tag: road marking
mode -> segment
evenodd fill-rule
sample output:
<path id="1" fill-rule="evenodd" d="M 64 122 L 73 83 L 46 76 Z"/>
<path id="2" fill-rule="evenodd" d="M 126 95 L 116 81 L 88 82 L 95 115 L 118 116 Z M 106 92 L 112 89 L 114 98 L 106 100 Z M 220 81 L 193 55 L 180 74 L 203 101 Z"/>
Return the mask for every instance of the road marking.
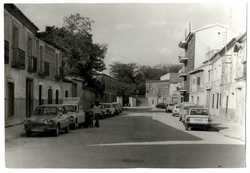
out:
<path id="1" fill-rule="evenodd" d="M 231 143 L 225 142 L 221 142 L 219 141 L 215 142 L 202 140 L 200 141 L 166 141 L 150 142 L 134 142 L 122 143 L 118 143 L 102 144 L 95 144 L 85 145 L 88 146 L 116 146 L 137 145 L 170 145 L 187 144 L 214 144 L 231 145 L 245 145 L 245 143 L 240 141 L 235 141 Z"/>

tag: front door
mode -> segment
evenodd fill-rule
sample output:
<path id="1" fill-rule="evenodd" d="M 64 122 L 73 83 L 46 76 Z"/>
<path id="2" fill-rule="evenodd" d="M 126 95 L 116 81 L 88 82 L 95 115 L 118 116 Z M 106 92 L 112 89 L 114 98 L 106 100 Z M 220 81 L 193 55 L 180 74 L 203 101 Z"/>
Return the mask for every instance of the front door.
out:
<path id="1" fill-rule="evenodd" d="M 7 97 L 7 111 L 6 109 L 7 113 L 8 118 L 9 117 L 13 117 L 14 115 L 14 83 L 12 83 L 8 82 Z"/>
<path id="2" fill-rule="evenodd" d="M 32 102 L 33 104 L 32 94 L 33 88 L 32 84 L 32 80 L 28 79 L 26 79 L 26 117 L 30 117 L 33 111 L 33 106 Z"/>

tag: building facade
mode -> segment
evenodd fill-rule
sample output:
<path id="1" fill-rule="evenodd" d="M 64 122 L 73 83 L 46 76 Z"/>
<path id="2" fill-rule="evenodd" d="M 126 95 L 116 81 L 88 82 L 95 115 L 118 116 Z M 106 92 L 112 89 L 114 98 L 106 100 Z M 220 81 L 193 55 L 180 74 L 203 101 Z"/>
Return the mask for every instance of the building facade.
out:
<path id="1" fill-rule="evenodd" d="M 204 55 L 211 50 L 220 50 L 227 42 L 227 40 L 230 40 L 239 34 L 235 32 L 227 29 L 219 25 L 215 25 L 192 31 L 190 26 L 189 35 L 185 36 L 185 40 L 180 42 L 178 46 L 185 50 L 179 56 L 179 62 L 184 64 L 182 68 L 179 72 L 179 77 L 183 78 L 182 89 L 181 87 L 180 91 L 184 97 L 184 101 L 189 101 L 190 97 L 190 76 L 189 72 L 202 65 L 205 60 L 206 60 L 207 56 Z"/>
<path id="2" fill-rule="evenodd" d="M 5 86 L 5 125 L 22 122 L 27 117 L 31 115 L 37 105 L 46 104 L 57 104 L 61 103 L 62 98 L 66 97 L 66 93 L 62 89 L 62 52 L 64 49 L 45 38 L 40 37 L 37 33 L 38 29 L 14 4 L 4 4 L 4 49 L 5 63 L 4 67 L 5 77 L 4 82 Z"/>
<path id="3" fill-rule="evenodd" d="M 246 33 L 234 38 L 220 50 L 215 53 L 210 59 L 206 60 L 203 65 L 189 72 L 191 80 L 190 83 L 190 101 L 198 104 L 202 105 L 208 109 L 211 115 L 225 119 L 235 123 L 244 124 L 245 122 L 246 88 Z"/>
<path id="4" fill-rule="evenodd" d="M 118 81 L 114 78 L 103 73 L 98 73 L 94 75 L 97 77 L 98 81 L 99 80 L 104 84 L 105 88 L 104 93 L 104 95 L 101 99 L 100 97 L 101 102 L 107 103 L 116 102 L 117 102 L 117 97 L 118 85 Z"/>

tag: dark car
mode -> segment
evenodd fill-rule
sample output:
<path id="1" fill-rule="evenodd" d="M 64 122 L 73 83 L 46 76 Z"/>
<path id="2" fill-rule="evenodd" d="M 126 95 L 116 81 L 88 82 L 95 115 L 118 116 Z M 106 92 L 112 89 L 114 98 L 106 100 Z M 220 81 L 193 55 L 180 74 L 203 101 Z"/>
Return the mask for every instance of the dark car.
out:
<path id="1" fill-rule="evenodd" d="M 55 104 L 52 104 L 48 105 L 42 105 L 38 106 L 32 115 L 24 121 L 24 130 L 26 130 L 26 134 L 28 138 L 29 137 L 33 134 L 31 133 L 53 132 L 55 136 L 59 136 L 59 130 L 65 130 L 66 133 L 70 132 L 69 131 L 70 121 L 70 117 L 66 110 L 64 106 Z"/>
<path id="2" fill-rule="evenodd" d="M 158 103 L 156 106 L 157 109 L 165 109 L 166 108 L 166 104 L 164 103 Z"/>

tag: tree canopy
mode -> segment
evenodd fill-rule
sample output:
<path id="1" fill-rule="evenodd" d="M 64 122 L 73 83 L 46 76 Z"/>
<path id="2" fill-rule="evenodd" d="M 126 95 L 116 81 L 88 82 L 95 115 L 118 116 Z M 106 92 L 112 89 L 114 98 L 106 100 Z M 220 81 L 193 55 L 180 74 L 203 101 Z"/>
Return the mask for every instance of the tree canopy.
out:
<path id="1" fill-rule="evenodd" d="M 160 80 L 160 77 L 168 73 L 178 73 L 181 67 L 181 65 L 171 64 L 158 64 L 154 66 L 139 65 L 135 63 L 127 63 L 129 64 L 118 62 L 113 62 L 110 66 L 110 75 L 118 80 L 120 83 L 118 87 L 118 95 L 123 96 L 124 99 L 127 100 L 129 95 L 145 95 L 146 89 L 145 84 L 146 80 Z"/>
<path id="2" fill-rule="evenodd" d="M 81 17 L 78 13 L 74 15 L 71 14 L 70 16 L 63 19 L 64 22 L 62 27 L 60 28 L 53 26 L 47 26 L 45 32 L 41 32 L 40 34 L 45 37 L 53 41 L 61 46 L 66 50 L 63 54 L 64 70 L 65 75 L 81 77 L 84 81 L 84 83 L 90 83 L 89 79 L 90 80 L 94 80 L 90 77 L 92 74 L 93 70 L 102 71 L 106 69 L 104 62 L 105 57 L 107 52 L 107 44 L 93 43 L 91 31 L 91 23 L 95 22 L 85 17 Z"/>

